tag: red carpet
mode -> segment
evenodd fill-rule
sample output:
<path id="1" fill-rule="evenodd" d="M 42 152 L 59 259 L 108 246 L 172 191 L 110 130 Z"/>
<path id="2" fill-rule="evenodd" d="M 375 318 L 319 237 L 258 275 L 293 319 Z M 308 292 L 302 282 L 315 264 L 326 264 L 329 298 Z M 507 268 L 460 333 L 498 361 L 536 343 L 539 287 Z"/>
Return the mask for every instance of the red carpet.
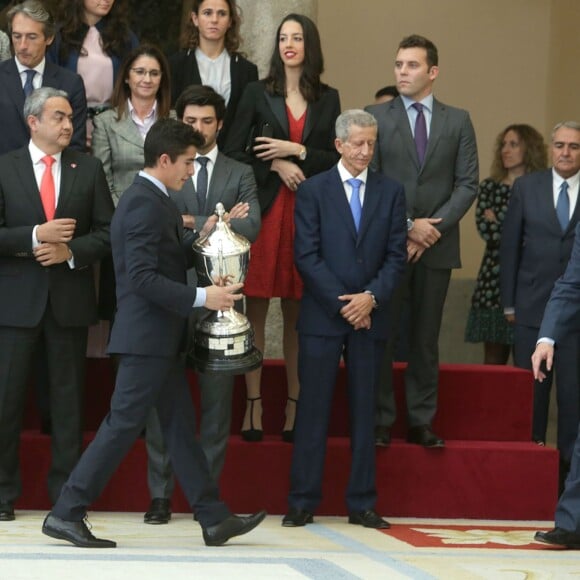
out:
<path id="1" fill-rule="evenodd" d="M 508 367 L 442 365 L 440 377 L 439 411 L 434 427 L 447 441 L 446 449 L 428 450 L 404 442 L 404 416 L 399 418 L 394 429 L 395 440 L 390 448 L 377 450 L 377 485 L 379 492 L 378 511 L 386 516 L 454 518 L 515 519 L 552 519 L 557 495 L 558 454 L 554 449 L 537 447 L 530 440 L 532 382 L 530 373 Z M 245 443 L 238 435 L 245 407 L 243 379 L 238 378 L 234 395 L 232 434 L 222 481 L 222 496 L 235 511 L 246 513 L 264 507 L 271 513 L 285 513 L 290 460 L 292 447 L 280 441 L 285 395 L 284 365 L 277 361 L 267 361 L 263 377 L 264 427 L 267 435 L 263 443 Z M 324 499 L 317 513 L 321 515 L 345 515 L 344 492 L 349 470 L 348 414 L 344 385 L 345 376 L 341 373 L 335 399 L 324 479 Z M 29 401 L 22 440 L 21 458 L 24 492 L 17 506 L 22 509 L 48 509 L 45 480 L 49 462 L 49 438 L 38 433 L 38 422 L 33 401 Z M 143 443 L 140 439 L 123 463 L 94 508 L 104 510 L 145 511 L 149 501 L 146 479 L 146 458 Z M 88 360 L 85 425 L 88 440 L 106 413 L 112 389 L 108 360 Z M 399 409 L 403 408 L 403 365 L 396 365 L 395 374 Z M 174 512 L 189 510 L 179 489 L 174 498 Z M 197 389 L 192 387 L 193 397 L 197 400 Z M 190 378 L 193 386 L 196 377 L 192 372 Z"/>

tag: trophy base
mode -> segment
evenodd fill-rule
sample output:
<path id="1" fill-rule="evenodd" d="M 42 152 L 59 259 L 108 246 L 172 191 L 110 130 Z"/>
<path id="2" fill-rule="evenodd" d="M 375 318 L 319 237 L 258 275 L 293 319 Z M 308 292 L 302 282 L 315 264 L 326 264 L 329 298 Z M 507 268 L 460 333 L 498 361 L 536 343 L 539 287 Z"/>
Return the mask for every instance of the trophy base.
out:
<path id="1" fill-rule="evenodd" d="M 196 369 L 200 372 L 206 374 L 217 374 L 236 375 L 245 373 L 259 368 L 262 364 L 263 357 L 261 352 L 255 346 L 249 351 L 241 355 L 229 356 L 220 355 L 214 351 L 210 351 L 202 347 L 196 346 L 192 354 L 192 358 Z"/>

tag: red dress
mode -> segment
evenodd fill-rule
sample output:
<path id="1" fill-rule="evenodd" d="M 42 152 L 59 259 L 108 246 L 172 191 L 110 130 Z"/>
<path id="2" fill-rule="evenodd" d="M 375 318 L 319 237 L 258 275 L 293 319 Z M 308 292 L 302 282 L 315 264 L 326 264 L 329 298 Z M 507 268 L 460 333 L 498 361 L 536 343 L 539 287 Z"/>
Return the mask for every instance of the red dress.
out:
<path id="1" fill-rule="evenodd" d="M 294 217 L 295 193 L 282 183 L 277 196 L 269 210 L 262 218 L 261 230 L 257 239 L 252 245 L 248 272 L 243 291 L 247 296 L 264 298 L 279 297 L 283 298 L 300 299 L 302 295 L 303 284 L 294 264 L 293 246 L 294 240 Z M 289 124 L 289 140 L 296 143 L 301 143 L 306 112 L 296 121 L 287 107 L 287 113 Z"/>

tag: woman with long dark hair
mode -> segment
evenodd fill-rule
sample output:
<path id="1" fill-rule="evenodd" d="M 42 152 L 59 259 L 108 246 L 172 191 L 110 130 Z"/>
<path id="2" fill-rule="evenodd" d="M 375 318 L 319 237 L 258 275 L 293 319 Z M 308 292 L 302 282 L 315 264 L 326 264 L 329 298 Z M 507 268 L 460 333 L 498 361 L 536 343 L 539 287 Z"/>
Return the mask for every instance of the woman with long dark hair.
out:
<path id="1" fill-rule="evenodd" d="M 87 126 L 87 140 L 90 147 L 92 127 L 90 120 L 110 107 L 110 99 L 122 60 L 134 48 L 138 45 L 138 39 L 129 27 L 129 12 L 127 0 L 65 0 L 61 5 L 57 20 L 60 25 L 54 40 L 47 53 L 48 58 L 57 64 L 78 73 L 83 79 L 87 100 L 89 122 Z"/>
<path id="2" fill-rule="evenodd" d="M 320 81 L 324 66 L 319 34 L 315 25 L 308 17 L 298 14 L 288 14 L 278 28 L 268 76 L 263 80 L 249 84 L 244 92 L 226 143 L 226 153 L 253 166 L 262 213 L 262 229 L 256 242 L 252 245 L 249 271 L 244 287 L 248 317 L 254 326 L 256 346 L 263 351 L 265 342 L 265 324 L 270 298 L 280 297 L 284 322 L 283 345 L 288 387 L 288 396 L 285 413 L 286 418 L 282 433 L 284 440 L 292 442 L 297 399 L 299 395 L 296 322 L 302 290 L 302 282 L 293 262 L 294 212 L 295 192 L 300 183 L 309 177 L 329 168 L 337 162 L 339 156 L 335 148 L 335 122 L 340 112 L 339 92 Z M 241 435 L 248 441 L 262 440 L 261 369 L 246 374 L 247 404 Z"/>

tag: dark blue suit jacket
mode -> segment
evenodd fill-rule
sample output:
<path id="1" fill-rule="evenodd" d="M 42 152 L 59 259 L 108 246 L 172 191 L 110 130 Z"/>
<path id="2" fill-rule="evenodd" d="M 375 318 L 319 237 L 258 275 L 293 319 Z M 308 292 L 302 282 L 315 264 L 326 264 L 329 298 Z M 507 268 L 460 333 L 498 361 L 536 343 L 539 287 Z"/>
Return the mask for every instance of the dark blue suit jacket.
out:
<path id="1" fill-rule="evenodd" d="M 0 154 L 15 150 L 28 144 L 30 137 L 29 129 L 23 114 L 23 110 L 25 98 L 21 79 L 14 58 L 0 63 L 0 125 L 2 132 L 0 139 Z M 55 88 L 67 92 L 73 112 L 73 135 L 70 146 L 80 151 L 86 151 L 86 124 L 87 106 L 84 85 L 82 79 L 79 75 L 54 64 L 46 59 L 42 86 Z"/>
<path id="2" fill-rule="evenodd" d="M 359 231 L 357 235 L 351 211 L 338 170 L 336 166 L 307 180 L 298 187 L 295 210 L 295 263 L 305 283 L 298 323 L 298 332 L 324 336 L 338 336 L 350 332 L 353 328 L 341 317 L 340 310 L 345 305 L 337 296 L 370 290 L 375 296 L 380 308 L 372 311 L 372 327 L 368 332 L 373 338 L 384 340 L 388 337 L 389 327 L 387 304 L 399 282 L 406 263 L 406 212 L 403 186 L 383 175 L 369 171 Z"/>
<path id="3" fill-rule="evenodd" d="M 570 256 L 574 240 L 574 231 L 580 217 L 580 204 L 577 204 L 567 229 L 563 233 L 557 218 L 553 197 L 553 183 L 552 170 L 545 170 L 520 177 L 515 182 L 503 226 L 500 253 L 500 279 L 502 303 L 504 307 L 515 307 L 516 324 L 539 328 L 542 320 L 543 312 L 555 282 L 564 272 Z"/>
<path id="4" fill-rule="evenodd" d="M 196 288 L 186 286 L 186 272 L 193 258 L 192 244 L 183 244 L 183 224 L 181 216 L 174 202 L 149 180 L 138 175 L 120 199 L 111 223 L 111 243 L 116 280 L 117 310 L 108 350 L 111 353 L 174 357 L 185 347 L 187 317 L 191 314 L 196 294 Z"/>
<path id="5" fill-rule="evenodd" d="M 556 281 L 545 310 L 538 336 L 553 338 L 557 344 L 568 335 L 580 331 L 580 223 L 576 227 L 572 253 L 567 267 L 562 277 Z"/>

